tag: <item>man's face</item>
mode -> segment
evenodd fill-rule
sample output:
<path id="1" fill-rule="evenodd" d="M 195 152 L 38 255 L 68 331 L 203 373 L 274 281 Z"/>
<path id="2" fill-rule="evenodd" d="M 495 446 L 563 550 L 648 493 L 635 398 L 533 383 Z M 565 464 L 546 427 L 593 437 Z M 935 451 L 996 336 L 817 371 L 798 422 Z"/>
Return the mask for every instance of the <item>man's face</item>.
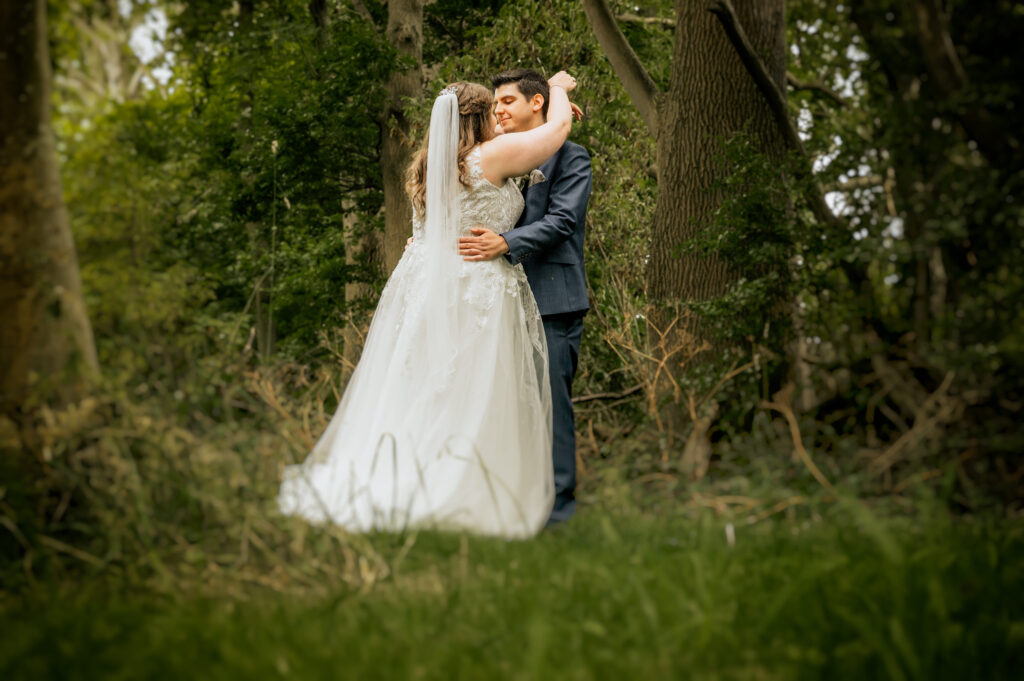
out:
<path id="1" fill-rule="evenodd" d="M 542 96 L 537 94 L 530 101 L 523 95 L 516 83 L 508 83 L 500 86 L 495 90 L 495 106 L 494 113 L 504 133 L 520 132 L 532 129 L 543 123 L 542 109 L 544 100 Z"/>

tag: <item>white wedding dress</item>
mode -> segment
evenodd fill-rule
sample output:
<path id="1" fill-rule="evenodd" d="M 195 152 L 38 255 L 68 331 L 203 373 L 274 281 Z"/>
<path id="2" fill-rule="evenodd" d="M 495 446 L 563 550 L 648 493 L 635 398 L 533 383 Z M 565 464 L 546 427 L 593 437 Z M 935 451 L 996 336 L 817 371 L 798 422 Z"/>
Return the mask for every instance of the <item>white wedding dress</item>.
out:
<path id="1" fill-rule="evenodd" d="M 553 474 L 551 458 L 551 405 L 545 339 L 538 308 L 521 265 L 512 266 L 503 258 L 482 262 L 465 262 L 449 249 L 439 257 L 419 216 L 414 219 L 414 242 L 403 255 L 381 295 L 360 360 L 334 416 L 306 462 L 286 467 L 277 503 L 282 512 L 318 522 L 331 522 L 357 532 L 426 527 L 508 537 L 531 537 L 544 526 L 553 504 Z M 458 233 L 468 235 L 470 226 L 487 225 L 499 233 L 513 228 L 523 208 L 523 197 L 511 179 L 499 188 L 483 177 L 478 146 L 465 158 L 469 187 L 452 184 Z"/>

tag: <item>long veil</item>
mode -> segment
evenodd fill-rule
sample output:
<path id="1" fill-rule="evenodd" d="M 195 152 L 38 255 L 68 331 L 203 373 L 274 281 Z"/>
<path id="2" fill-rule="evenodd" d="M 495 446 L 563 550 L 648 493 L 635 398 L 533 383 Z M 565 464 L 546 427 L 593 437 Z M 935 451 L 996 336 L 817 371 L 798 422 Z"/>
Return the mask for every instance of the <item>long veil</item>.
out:
<path id="1" fill-rule="evenodd" d="M 426 260 L 423 285 L 429 294 L 424 297 L 423 317 L 428 321 L 424 340 L 425 356 L 439 362 L 431 368 L 437 387 L 446 387 L 455 369 L 459 324 L 458 285 L 458 246 L 460 203 L 458 187 L 459 107 L 458 98 L 453 88 L 446 88 L 437 96 L 432 109 L 429 128 L 426 179 L 425 213 L 423 217 L 423 237 Z"/>

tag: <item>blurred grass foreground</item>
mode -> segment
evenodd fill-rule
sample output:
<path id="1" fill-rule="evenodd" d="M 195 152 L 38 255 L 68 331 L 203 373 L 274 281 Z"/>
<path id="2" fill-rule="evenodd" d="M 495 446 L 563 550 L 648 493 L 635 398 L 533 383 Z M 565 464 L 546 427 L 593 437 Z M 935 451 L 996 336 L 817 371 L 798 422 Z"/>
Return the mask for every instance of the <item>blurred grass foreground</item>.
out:
<path id="1" fill-rule="evenodd" d="M 280 516 L 273 505 L 282 457 L 301 458 L 328 414 L 333 381 L 283 365 L 277 372 L 255 371 L 237 382 L 230 399 L 255 414 L 245 423 L 218 422 L 171 410 L 163 400 L 132 401 L 115 384 L 64 410 L 40 409 L 40 421 L 21 431 L 3 431 L 5 446 L 19 438 L 36 456 L 4 456 L 1 480 L 36 480 L 35 486 L 4 486 L 0 495 L 2 589 L 0 593 L 0 679 L 522 678 L 879 679 L 1014 679 L 1024 659 L 1024 527 L 997 510 L 956 513 L 957 466 L 921 473 L 893 493 L 871 496 L 856 474 L 843 475 L 827 456 L 818 460 L 835 482 L 826 487 L 789 454 L 723 449 L 716 473 L 694 482 L 674 470 L 634 477 L 620 455 L 590 459 L 581 471 L 581 510 L 570 522 L 528 541 L 507 541 L 434 532 L 357 535 Z"/>
<path id="2" fill-rule="evenodd" d="M 854 502 L 841 502 L 798 522 L 724 523 L 705 510 L 694 516 L 589 509 L 567 526 L 522 543 L 428 533 L 371 537 L 357 561 L 363 581 L 326 583 L 316 596 L 285 588 L 230 596 L 141 589 L 101 582 L 54 584 L 5 598 L 0 613 L 0 672 L 5 679 L 279 679 L 689 678 L 700 679 L 1017 679 L 1024 652 L 1024 538 L 1019 527 L 1009 531 L 982 520 L 959 521 L 939 512 L 914 520 L 884 521 Z M 329 543 L 304 565 L 313 574 L 319 561 L 342 566 L 353 547 Z"/>
<path id="3" fill-rule="evenodd" d="M 722 474 L 687 483 L 672 473 L 628 479 L 621 459 L 594 460 L 582 471 L 580 512 L 573 520 L 530 541 L 506 541 L 433 532 L 357 536 L 280 516 L 272 505 L 283 451 L 300 457 L 326 415 L 315 396 L 332 382 L 304 375 L 307 388 L 276 392 L 283 379 L 254 372 L 238 384 L 237 402 L 277 404 L 243 426 L 210 422 L 189 432 L 160 402 L 133 402 L 113 389 L 62 411 L 41 409 L 41 422 L 26 430 L 37 457 L 4 457 L 3 479 L 36 479 L 37 486 L 3 488 L 3 588 L 0 592 L 0 679 L 524 678 L 875 679 L 1010 679 L 1024 664 L 1024 527 L 998 513 L 956 514 L 948 497 L 955 484 L 955 466 L 946 470 L 946 483 L 924 474 L 894 495 L 855 495 L 857 479 L 849 476 L 826 488 L 788 456 L 762 456 L 755 472 L 745 453 L 722 451 Z"/>

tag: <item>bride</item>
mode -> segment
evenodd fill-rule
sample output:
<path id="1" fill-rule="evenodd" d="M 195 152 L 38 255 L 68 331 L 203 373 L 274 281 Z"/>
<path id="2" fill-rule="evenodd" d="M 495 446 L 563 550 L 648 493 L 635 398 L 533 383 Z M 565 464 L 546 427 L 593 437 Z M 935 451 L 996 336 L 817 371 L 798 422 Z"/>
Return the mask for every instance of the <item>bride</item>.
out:
<path id="1" fill-rule="evenodd" d="M 433 104 L 428 135 L 409 169 L 408 189 L 413 206 L 413 240 L 383 289 L 360 359 L 333 418 L 306 461 L 286 467 L 277 502 L 282 512 L 317 522 L 331 522 L 355 532 L 426 527 L 508 537 L 529 537 L 544 526 L 553 504 L 551 403 L 545 339 L 538 309 L 521 265 L 512 266 L 503 258 L 468 263 L 458 256 L 457 240 L 474 226 L 487 225 L 499 234 L 514 227 L 525 203 L 512 178 L 528 173 L 554 154 L 567 138 L 572 119 L 568 95 L 576 81 L 562 71 L 550 79 L 551 92 L 547 123 L 526 132 L 498 136 L 490 89 L 474 83 L 457 82 L 444 89 Z"/>

